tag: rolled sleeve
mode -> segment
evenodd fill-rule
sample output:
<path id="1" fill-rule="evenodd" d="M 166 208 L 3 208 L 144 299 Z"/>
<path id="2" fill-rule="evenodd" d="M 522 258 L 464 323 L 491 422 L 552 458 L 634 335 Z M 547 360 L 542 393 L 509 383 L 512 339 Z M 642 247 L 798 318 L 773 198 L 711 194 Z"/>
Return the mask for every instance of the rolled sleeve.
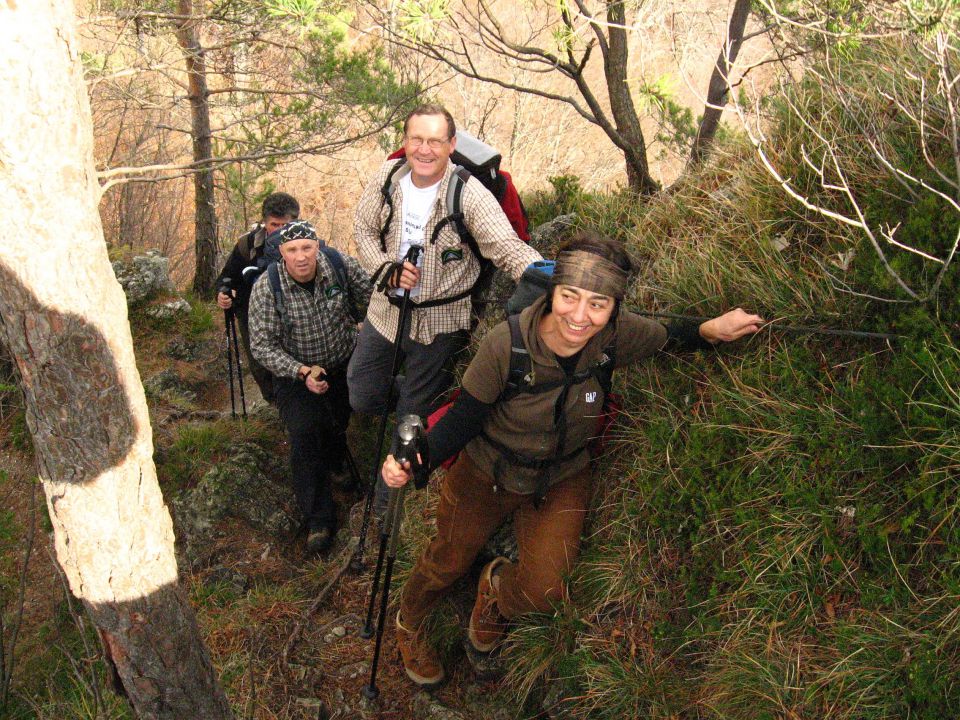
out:
<path id="1" fill-rule="evenodd" d="M 468 230 L 475 239 L 483 256 L 489 259 L 499 268 L 518 281 L 524 270 L 533 262 L 543 259 L 537 251 L 518 237 L 496 198 L 474 177 L 464 187 L 464 220 Z"/>

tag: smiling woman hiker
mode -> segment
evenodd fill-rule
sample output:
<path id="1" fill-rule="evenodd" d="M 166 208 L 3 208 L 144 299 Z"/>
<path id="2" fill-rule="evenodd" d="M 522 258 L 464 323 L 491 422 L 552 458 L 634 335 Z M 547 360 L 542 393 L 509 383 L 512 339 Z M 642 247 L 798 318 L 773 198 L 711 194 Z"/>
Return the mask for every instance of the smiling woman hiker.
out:
<path id="1" fill-rule="evenodd" d="M 492 651 L 503 633 L 507 621 L 530 611 L 546 611 L 565 594 L 563 580 L 577 559 L 583 522 L 590 500 L 593 480 L 587 446 L 594 434 L 612 368 L 630 365 L 671 345 L 678 349 L 697 349 L 757 332 L 762 318 L 737 309 L 696 326 L 666 326 L 621 309 L 632 262 L 620 243 L 585 231 L 569 241 L 559 254 L 550 291 L 509 322 L 501 323 L 486 336 L 463 378 L 462 391 L 452 408 L 426 435 L 431 468 L 463 449 L 441 486 L 436 535 L 418 561 L 404 587 L 397 622 L 397 638 L 407 675 L 418 685 L 431 688 L 444 680 L 444 670 L 421 629 L 431 608 L 459 577 L 466 573 L 485 542 L 505 519 L 513 514 L 520 556 L 517 564 L 499 556 L 483 568 L 469 627 L 469 641 L 478 652 Z M 381 472 L 388 487 L 399 488 L 411 479 L 410 467 L 388 455 Z M 511 355 L 528 352 L 530 364 L 522 377 L 511 371 Z"/>

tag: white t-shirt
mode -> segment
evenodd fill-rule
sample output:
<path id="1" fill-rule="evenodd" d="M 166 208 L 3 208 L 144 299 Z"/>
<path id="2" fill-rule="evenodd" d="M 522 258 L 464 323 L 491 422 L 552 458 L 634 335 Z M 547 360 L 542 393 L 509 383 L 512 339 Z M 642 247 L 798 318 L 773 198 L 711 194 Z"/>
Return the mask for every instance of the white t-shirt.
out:
<path id="1" fill-rule="evenodd" d="M 402 193 L 402 209 L 401 220 L 402 224 L 401 239 L 398 255 L 398 260 L 403 260 L 412 245 L 424 246 L 426 242 L 425 233 L 425 228 L 434 206 L 439 188 L 440 181 L 426 188 L 418 188 L 413 183 L 409 172 L 399 181 Z M 419 285 L 411 290 L 410 297 L 414 298 L 419 295 L 420 289 Z M 423 257 L 422 252 L 417 263 L 418 267 L 422 267 Z M 395 294 L 400 295 L 403 291 L 396 289 Z"/>

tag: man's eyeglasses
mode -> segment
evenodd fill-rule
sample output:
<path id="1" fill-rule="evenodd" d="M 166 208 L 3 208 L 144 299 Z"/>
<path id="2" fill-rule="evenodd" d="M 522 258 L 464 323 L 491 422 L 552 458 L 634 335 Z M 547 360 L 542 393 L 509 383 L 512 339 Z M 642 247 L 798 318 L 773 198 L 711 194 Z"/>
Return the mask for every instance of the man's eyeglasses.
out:
<path id="1" fill-rule="evenodd" d="M 418 136 L 407 136 L 406 141 L 412 148 L 417 148 L 426 143 L 430 149 L 435 150 L 439 149 L 449 142 L 449 139 L 433 138 L 426 139 Z"/>

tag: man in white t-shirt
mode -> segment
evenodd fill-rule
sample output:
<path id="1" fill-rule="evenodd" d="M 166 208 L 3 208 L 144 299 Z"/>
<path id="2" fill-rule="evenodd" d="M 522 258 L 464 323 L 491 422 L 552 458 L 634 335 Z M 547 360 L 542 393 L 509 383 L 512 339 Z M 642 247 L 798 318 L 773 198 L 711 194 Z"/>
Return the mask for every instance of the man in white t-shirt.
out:
<path id="1" fill-rule="evenodd" d="M 412 312 L 401 337 L 401 353 L 404 359 L 403 381 L 397 384 L 397 416 L 409 413 L 424 417 L 436 407 L 452 381 L 452 357 L 467 346 L 471 308 L 470 293 L 480 271 L 480 261 L 458 235 L 456 224 L 447 218 L 446 193 L 454 168 L 449 158 L 456 147 L 456 127 L 451 114 L 439 105 L 422 105 L 409 114 L 404 123 L 404 158 L 387 161 L 362 193 L 354 223 L 359 261 L 372 276 L 380 271 L 388 277 L 386 293 L 374 293 L 347 372 L 351 406 L 358 412 L 378 414 L 390 400 L 392 363 L 403 290 L 410 290 Z M 463 224 L 475 240 L 483 256 L 517 280 L 529 264 L 543 258 L 517 236 L 494 196 L 473 176 L 464 184 L 462 196 Z M 412 244 L 424 248 L 417 265 L 402 261 Z"/>

